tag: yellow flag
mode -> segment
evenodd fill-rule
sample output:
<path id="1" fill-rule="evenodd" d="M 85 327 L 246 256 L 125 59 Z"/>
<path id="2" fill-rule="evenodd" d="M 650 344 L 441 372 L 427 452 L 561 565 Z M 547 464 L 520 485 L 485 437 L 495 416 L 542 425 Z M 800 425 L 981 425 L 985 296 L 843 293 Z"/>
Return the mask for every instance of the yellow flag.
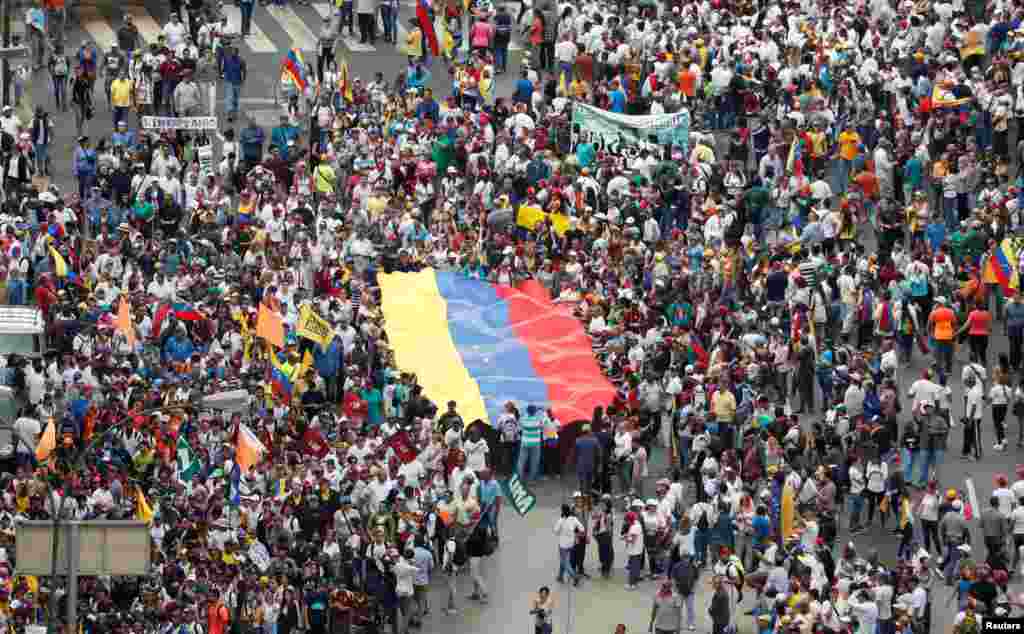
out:
<path id="1" fill-rule="evenodd" d="M 342 59 L 339 71 L 339 89 L 345 101 L 352 103 L 354 100 L 352 85 L 352 81 L 350 75 L 347 59 L 343 58 Z"/>
<path id="2" fill-rule="evenodd" d="M 558 87 L 558 96 L 568 96 L 566 73 L 563 71 L 560 76 Z"/>
<path id="3" fill-rule="evenodd" d="M 148 523 L 152 522 L 155 513 L 141 490 L 137 490 L 136 495 L 136 515 L 137 519 Z"/>
<path id="4" fill-rule="evenodd" d="M 47 460 L 56 447 L 56 430 L 54 421 L 51 419 L 41 437 L 36 449 L 36 457 L 38 461 L 43 462 Z"/>

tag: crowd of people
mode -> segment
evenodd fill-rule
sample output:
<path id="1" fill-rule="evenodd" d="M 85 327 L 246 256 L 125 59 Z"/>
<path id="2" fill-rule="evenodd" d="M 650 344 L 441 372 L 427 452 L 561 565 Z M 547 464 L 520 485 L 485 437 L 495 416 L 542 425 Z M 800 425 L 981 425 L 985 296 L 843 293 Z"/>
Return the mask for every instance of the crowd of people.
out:
<path id="1" fill-rule="evenodd" d="M 971 1 L 933 3 L 544 3 L 518 13 L 476 2 L 464 34 L 460 6 L 438 6 L 430 28 L 414 18 L 401 42 L 389 7 L 384 36 L 409 56 L 409 68 L 395 80 L 352 78 L 334 56 L 337 28 L 352 28 L 347 4 L 340 25 L 328 20 L 307 91 L 294 90 L 270 133 L 238 111 L 248 67 L 223 17 L 194 3 L 177 6 L 160 42 L 146 49 L 127 18 L 111 51 L 55 49 L 47 62 L 58 109 L 76 112 L 75 195 L 54 185 L 37 192 L 32 177 L 50 171 L 54 126 L 43 105 L 25 122 L 8 109 L 0 117 L 4 154 L 0 303 L 38 306 L 47 322 L 47 352 L 39 358 L 7 358 L 4 376 L 22 400 L 16 470 L 4 476 L 0 520 L 9 547 L 19 518 L 145 518 L 152 527 L 151 576 L 81 579 L 78 595 L 87 632 L 333 632 L 390 627 L 396 634 L 431 625 L 431 584 L 443 585 L 441 612 L 493 601 L 482 563 L 503 541 L 501 478 L 573 477 L 578 488 L 554 525 L 560 565 L 553 583 L 582 584 L 592 573 L 623 577 L 627 591 L 654 579 L 651 630 L 925 634 L 951 591 L 960 634 L 980 632 L 982 619 L 1020 611 L 1010 587 L 1024 543 L 1024 481 L 1000 476 L 981 505 L 942 473 L 954 450 L 966 461 L 1024 444 L 1024 304 L 1019 296 L 1020 153 L 1009 141 L 1023 112 L 1024 44 L 1018 7 Z M 508 403 L 498 420 L 463 422 L 457 402 L 435 403 L 393 358 L 376 276 L 428 267 L 510 286 L 535 278 L 580 319 L 618 396 L 584 423 L 552 419 L 545 403 Z M 11 546 L 0 564 L 0 619 L 16 629 L 62 617 L 67 591 L 59 581 L 16 576 Z M 667 141 L 589 128 L 572 114 L 583 103 L 621 122 L 638 115 L 678 114 L 688 131 Z M 228 125 L 202 133 L 142 130 L 143 115 L 195 116 L 210 107 L 197 79 L 221 78 Z M 529 606 L 538 634 L 552 633 L 553 591 L 545 585 Z M 892 530 L 900 548 L 892 560 L 849 540 Z M 331 330 L 318 340 L 297 334 L 297 324 L 312 312 Z M 258 321 L 267 311 L 282 321 L 283 338 L 269 342 Z M 530 44 L 518 67 L 507 55 L 514 31 Z M 360 32 L 373 42 L 375 24 L 358 5 Z M 523 207 L 544 211 L 537 224 L 521 222 Z M 498 89 L 498 75 L 516 75 L 508 95 Z M 223 394 L 245 394 L 238 406 L 224 407 Z M 254 3 L 241 3 L 245 31 Z"/>

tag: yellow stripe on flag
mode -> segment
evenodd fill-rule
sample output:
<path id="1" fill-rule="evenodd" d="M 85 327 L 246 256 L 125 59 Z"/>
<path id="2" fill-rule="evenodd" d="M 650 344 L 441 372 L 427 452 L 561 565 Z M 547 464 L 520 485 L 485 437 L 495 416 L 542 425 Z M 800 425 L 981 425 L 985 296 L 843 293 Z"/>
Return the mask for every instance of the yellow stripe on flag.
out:
<path id="1" fill-rule="evenodd" d="M 68 267 L 66 262 L 62 255 L 52 246 L 50 246 L 49 251 L 54 260 L 54 271 L 57 276 L 61 278 L 67 277 L 68 273 Z"/>
<path id="2" fill-rule="evenodd" d="M 429 269 L 414 273 L 394 273 L 377 276 L 381 294 L 381 307 L 388 337 L 398 367 L 403 371 L 415 374 L 427 397 L 439 405 L 454 400 L 463 419 L 468 421 L 489 419 L 480 388 L 463 363 L 449 330 L 447 304 L 440 292 L 433 270 Z"/>
<path id="3" fill-rule="evenodd" d="M 47 460 L 56 447 L 56 429 L 54 421 L 51 419 L 40 439 L 36 449 L 36 457 L 38 461 L 43 462 Z"/>

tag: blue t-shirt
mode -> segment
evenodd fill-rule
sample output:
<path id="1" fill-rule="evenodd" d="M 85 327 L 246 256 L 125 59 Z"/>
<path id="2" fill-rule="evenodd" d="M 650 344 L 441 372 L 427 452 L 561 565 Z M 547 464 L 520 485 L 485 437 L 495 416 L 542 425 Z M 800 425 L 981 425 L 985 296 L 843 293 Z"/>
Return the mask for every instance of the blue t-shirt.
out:
<path id="1" fill-rule="evenodd" d="M 626 95 L 620 90 L 616 90 L 609 93 L 611 104 L 610 111 L 617 113 L 624 113 L 626 106 Z"/>
<path id="2" fill-rule="evenodd" d="M 516 88 L 513 97 L 513 102 L 520 103 L 530 104 L 532 99 L 533 85 L 528 79 L 520 78 L 516 83 Z"/>
<path id="3" fill-rule="evenodd" d="M 769 538 L 771 531 L 771 524 L 770 520 L 767 516 L 755 515 L 752 521 L 752 525 L 753 537 L 752 542 L 754 546 L 758 546 L 764 544 Z"/>

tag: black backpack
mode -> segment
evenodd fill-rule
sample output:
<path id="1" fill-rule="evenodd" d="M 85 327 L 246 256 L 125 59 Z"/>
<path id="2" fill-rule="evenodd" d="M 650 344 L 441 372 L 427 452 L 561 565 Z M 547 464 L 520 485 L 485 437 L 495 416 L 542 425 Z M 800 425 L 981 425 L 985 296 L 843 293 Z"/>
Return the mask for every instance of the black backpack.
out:
<path id="1" fill-rule="evenodd" d="M 464 540 L 457 539 L 455 540 L 456 546 L 453 556 L 452 562 L 457 568 L 465 565 L 468 559 L 466 547 Z"/>
<path id="2" fill-rule="evenodd" d="M 699 530 L 708 530 L 710 526 L 707 515 L 706 509 L 703 509 L 696 525 Z"/>
<path id="3" fill-rule="evenodd" d="M 682 559 L 674 565 L 671 571 L 671 576 L 680 595 L 685 596 L 692 594 L 693 588 L 696 578 L 696 570 L 689 556 L 684 555 Z"/>

